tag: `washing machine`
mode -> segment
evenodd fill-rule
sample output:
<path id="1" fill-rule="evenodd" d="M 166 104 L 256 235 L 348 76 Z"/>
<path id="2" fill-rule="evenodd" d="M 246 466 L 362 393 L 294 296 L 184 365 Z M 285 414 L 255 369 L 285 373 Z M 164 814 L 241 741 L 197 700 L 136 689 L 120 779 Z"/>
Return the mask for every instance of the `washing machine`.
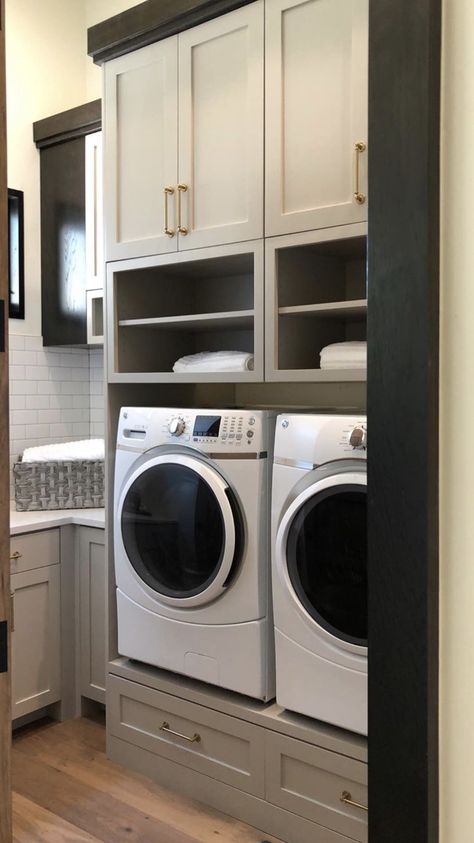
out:
<path id="1" fill-rule="evenodd" d="M 114 539 L 119 653 L 123 656 L 220 686 L 260 700 L 275 698 L 274 644 L 271 611 L 270 554 L 270 482 L 275 414 L 258 411 L 128 407 L 121 410 L 118 427 L 115 476 Z"/>
<path id="2" fill-rule="evenodd" d="M 367 734 L 367 529 L 366 525 L 367 489 L 366 455 L 367 429 L 365 416 L 331 415 L 289 415 L 278 416 L 276 427 L 273 476 L 272 509 L 273 597 L 276 653 L 276 700 L 282 707 L 361 734 Z"/>

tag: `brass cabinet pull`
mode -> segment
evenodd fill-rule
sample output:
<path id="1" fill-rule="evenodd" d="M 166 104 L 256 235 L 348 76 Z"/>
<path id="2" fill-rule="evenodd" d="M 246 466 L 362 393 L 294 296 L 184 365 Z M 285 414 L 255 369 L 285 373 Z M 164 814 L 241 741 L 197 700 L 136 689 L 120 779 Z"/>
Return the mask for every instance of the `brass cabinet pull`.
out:
<path id="1" fill-rule="evenodd" d="M 15 593 L 13 590 L 10 595 L 10 606 L 11 628 L 11 632 L 13 632 L 15 628 L 15 622 L 14 603 Z"/>
<path id="2" fill-rule="evenodd" d="M 169 723 L 165 720 L 160 727 L 160 730 L 180 738 L 188 742 L 193 743 L 200 743 L 201 737 L 197 732 L 191 737 L 178 732 L 171 729 Z"/>
<path id="3" fill-rule="evenodd" d="M 10 560 L 16 560 L 22 558 L 22 554 L 18 551 L 16 551 L 10 556 Z"/>
<path id="4" fill-rule="evenodd" d="M 179 183 L 177 187 L 178 191 L 178 230 L 180 234 L 187 235 L 188 233 L 188 228 L 182 225 L 182 203 L 181 198 L 183 193 L 187 192 L 188 188 L 187 184 Z"/>
<path id="5" fill-rule="evenodd" d="M 172 237 L 174 236 L 175 232 L 174 230 L 169 228 L 168 200 L 169 196 L 174 194 L 174 187 L 164 187 L 164 232 L 167 236 Z"/>
<path id="6" fill-rule="evenodd" d="M 353 798 L 349 791 L 343 791 L 340 797 L 340 801 L 346 804 L 364 811 L 366 812 L 368 811 L 368 807 L 351 799 Z"/>
<path id="7" fill-rule="evenodd" d="M 366 195 L 360 191 L 360 156 L 366 149 L 366 143 L 362 142 L 356 142 L 354 148 L 355 152 L 354 177 L 355 184 L 354 195 L 355 202 L 359 204 L 364 204 L 366 200 Z"/>

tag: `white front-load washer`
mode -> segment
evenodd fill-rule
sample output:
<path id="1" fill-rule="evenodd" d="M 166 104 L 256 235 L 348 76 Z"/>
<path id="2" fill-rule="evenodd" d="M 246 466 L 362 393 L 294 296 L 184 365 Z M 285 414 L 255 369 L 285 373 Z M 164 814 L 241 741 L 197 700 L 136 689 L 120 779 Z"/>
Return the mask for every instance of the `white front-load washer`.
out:
<path id="1" fill-rule="evenodd" d="M 274 698 L 274 654 L 270 575 L 270 481 L 275 415 L 261 411 L 161 408 L 121 408 L 118 428 L 115 475 L 114 540 L 118 620 L 118 651 L 123 656 L 265 700 Z"/>
<path id="2" fill-rule="evenodd" d="M 365 416 L 295 415 L 278 416 L 275 438 L 272 503 L 273 592 L 276 656 L 276 699 L 282 707 L 361 734 L 367 734 L 367 531 L 366 526 L 367 490 L 366 453 L 367 431 Z"/>

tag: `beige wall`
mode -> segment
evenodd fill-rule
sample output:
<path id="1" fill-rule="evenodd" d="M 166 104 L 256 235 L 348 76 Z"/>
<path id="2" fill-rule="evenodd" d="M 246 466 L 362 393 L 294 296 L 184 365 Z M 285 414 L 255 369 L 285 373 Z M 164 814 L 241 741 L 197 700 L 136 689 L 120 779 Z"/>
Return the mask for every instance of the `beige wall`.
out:
<path id="1" fill-rule="evenodd" d="M 25 191 L 25 254 L 26 320 L 10 320 L 10 331 L 15 334 L 40 335 L 40 273 L 39 156 L 32 139 L 32 122 L 81 103 L 85 97 L 84 56 L 83 49 L 85 18 L 83 0 L 40 0 L 6 0 L 7 115 L 8 133 L 8 186 Z"/>
<path id="2" fill-rule="evenodd" d="M 137 0 L 121 0 L 85 0 L 86 29 L 102 21 L 138 4 Z M 86 84 L 87 100 L 93 100 L 101 97 L 102 76 L 100 68 L 94 65 L 91 59 L 87 57 L 86 68 Z"/>
<path id="3" fill-rule="evenodd" d="M 444 0 L 442 159 L 442 229 L 441 334 L 440 537 L 441 541 L 440 720 L 441 755 L 440 762 L 441 843 L 466 843 L 473 838 L 473 800 L 469 790 L 474 776 L 474 417 L 474 0 Z"/>

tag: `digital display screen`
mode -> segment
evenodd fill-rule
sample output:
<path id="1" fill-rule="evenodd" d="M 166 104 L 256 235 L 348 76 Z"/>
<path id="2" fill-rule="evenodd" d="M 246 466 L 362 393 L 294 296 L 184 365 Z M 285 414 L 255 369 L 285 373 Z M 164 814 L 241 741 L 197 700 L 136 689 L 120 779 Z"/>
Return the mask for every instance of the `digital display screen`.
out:
<path id="1" fill-rule="evenodd" d="M 193 433 L 194 436 L 205 437 L 217 437 L 219 434 L 221 420 L 221 416 L 197 416 L 195 422 Z"/>

